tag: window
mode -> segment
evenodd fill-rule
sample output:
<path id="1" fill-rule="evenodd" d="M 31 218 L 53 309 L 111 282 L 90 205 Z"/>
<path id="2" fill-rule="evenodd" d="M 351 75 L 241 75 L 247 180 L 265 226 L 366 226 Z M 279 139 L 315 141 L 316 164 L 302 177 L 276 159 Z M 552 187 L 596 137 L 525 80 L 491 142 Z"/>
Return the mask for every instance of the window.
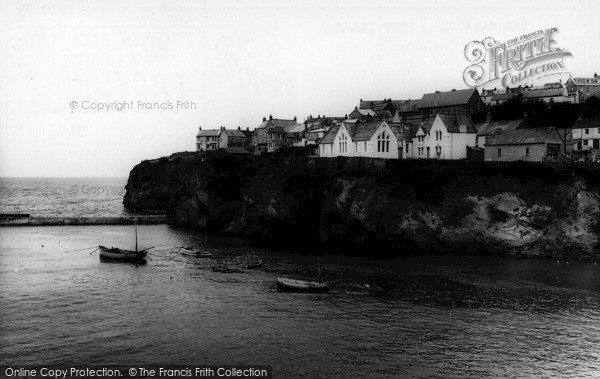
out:
<path id="1" fill-rule="evenodd" d="M 441 146 L 436 146 L 435 151 L 436 151 L 436 155 L 439 155 L 437 156 L 441 155 Z"/>
<path id="2" fill-rule="evenodd" d="M 347 153 L 347 137 L 345 134 L 341 134 L 339 145 L 340 154 L 341 153 Z"/>
<path id="3" fill-rule="evenodd" d="M 367 142 L 364 142 L 364 151 L 367 152 Z"/>
<path id="4" fill-rule="evenodd" d="M 584 134 L 587 135 L 589 134 L 589 129 L 586 128 Z"/>
<path id="5" fill-rule="evenodd" d="M 588 140 L 583 140 L 583 144 L 584 146 L 588 146 Z"/>
<path id="6" fill-rule="evenodd" d="M 380 152 L 389 152 L 390 139 L 390 135 L 384 130 L 377 138 L 378 142 L 378 147 L 377 151 Z"/>
<path id="7" fill-rule="evenodd" d="M 525 151 L 525 155 L 528 156 L 529 156 L 530 152 L 529 147 L 526 147 Z"/>
<path id="8" fill-rule="evenodd" d="M 498 157 L 501 157 L 501 149 L 498 149 Z"/>
<path id="9" fill-rule="evenodd" d="M 405 146 L 405 151 L 407 155 L 409 152 L 409 146 L 407 143 Z"/>

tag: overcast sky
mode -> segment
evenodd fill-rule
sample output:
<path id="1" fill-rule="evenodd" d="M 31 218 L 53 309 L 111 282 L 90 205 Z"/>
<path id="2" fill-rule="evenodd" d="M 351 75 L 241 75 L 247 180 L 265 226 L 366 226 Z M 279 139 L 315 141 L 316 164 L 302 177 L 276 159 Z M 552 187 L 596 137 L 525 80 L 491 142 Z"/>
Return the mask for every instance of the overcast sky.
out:
<path id="1" fill-rule="evenodd" d="M 565 60 L 565 69 L 575 76 L 590 76 L 599 71 L 600 1 L 493 1 L 426 1 L 383 2 L 359 1 L 289 1 L 204 1 L 81 1 L 0 1 L 0 176 L 127 176 L 132 167 L 140 161 L 182 151 L 194 151 L 197 128 L 256 127 L 264 116 L 302 120 L 310 114 L 340 116 L 351 112 L 360 99 L 417 99 L 427 92 L 466 87 L 461 75 L 469 63 L 464 57 L 465 44 L 491 36 L 502 42 L 539 29 L 557 27 L 556 44 L 574 54 Z M 109 102 L 114 107 L 129 106 L 121 111 L 90 109 Z M 160 103 L 168 109 L 150 109 L 142 103 Z M 184 109 L 185 101 L 194 103 L 196 109 Z"/>

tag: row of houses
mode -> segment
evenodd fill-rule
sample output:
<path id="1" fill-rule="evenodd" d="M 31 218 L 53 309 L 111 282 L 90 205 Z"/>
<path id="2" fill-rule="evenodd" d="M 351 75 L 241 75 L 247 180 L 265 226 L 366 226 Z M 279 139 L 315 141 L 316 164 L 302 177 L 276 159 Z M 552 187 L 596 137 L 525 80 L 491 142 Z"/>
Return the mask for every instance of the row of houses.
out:
<path id="1" fill-rule="evenodd" d="M 236 147 L 238 152 L 253 153 L 271 152 L 284 146 L 313 146 L 315 154 L 324 157 L 342 156 L 405 159 L 455 159 L 476 158 L 488 160 L 542 160 L 554 157 L 566 152 L 598 149 L 600 141 L 600 118 L 578 120 L 574 127 L 568 130 L 545 128 L 529 129 L 525 120 L 490 121 L 475 124 L 471 116 L 485 109 L 485 102 L 477 89 L 465 89 L 425 94 L 420 100 L 363 100 L 347 115 L 336 117 L 310 116 L 301 124 L 295 119 L 278 119 L 271 116 L 267 117 L 253 130 L 236 129 L 200 130 L 197 136 L 197 151 Z M 560 89 L 563 94 L 566 90 L 562 83 L 550 84 L 540 89 L 527 88 L 504 93 L 519 94 L 545 92 L 550 95 Z"/>

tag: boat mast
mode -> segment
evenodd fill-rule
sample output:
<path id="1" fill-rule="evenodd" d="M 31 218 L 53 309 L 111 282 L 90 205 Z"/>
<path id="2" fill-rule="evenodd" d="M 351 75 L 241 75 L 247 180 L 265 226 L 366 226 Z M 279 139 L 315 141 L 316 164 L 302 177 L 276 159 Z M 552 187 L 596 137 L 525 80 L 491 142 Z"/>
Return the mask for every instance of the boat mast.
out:
<path id="1" fill-rule="evenodd" d="M 322 280 L 321 273 L 320 258 L 318 258 L 318 272 L 319 282 L 320 284 Z"/>
<path id="2" fill-rule="evenodd" d="M 135 251 L 137 254 L 138 250 L 138 246 L 137 231 L 137 216 L 134 220 L 135 226 Z"/>

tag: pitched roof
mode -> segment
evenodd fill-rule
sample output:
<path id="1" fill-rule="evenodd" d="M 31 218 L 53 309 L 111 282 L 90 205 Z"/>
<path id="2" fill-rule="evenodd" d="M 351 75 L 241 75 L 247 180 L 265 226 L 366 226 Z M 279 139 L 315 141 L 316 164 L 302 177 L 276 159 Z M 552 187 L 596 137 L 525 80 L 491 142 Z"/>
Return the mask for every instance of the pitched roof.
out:
<path id="1" fill-rule="evenodd" d="M 467 104 L 473 95 L 477 90 L 472 88 L 472 89 L 455 90 L 443 92 L 430 93 L 423 95 L 422 99 L 421 99 L 416 107 L 420 109 L 425 108 L 429 108 L 451 106 L 462 105 Z"/>
<path id="2" fill-rule="evenodd" d="M 412 100 L 408 99 L 410 100 L 406 100 L 400 101 L 398 105 L 397 103 L 396 109 L 401 113 L 405 113 L 412 112 L 416 110 L 420 100 Z"/>
<path id="3" fill-rule="evenodd" d="M 491 134 L 485 146 L 498 145 L 514 145 L 529 144 L 552 143 L 563 143 L 555 128 L 551 127 L 545 127 L 543 128 L 515 129 L 513 130 L 497 131 Z"/>
<path id="4" fill-rule="evenodd" d="M 523 128 L 525 125 L 525 119 L 518 119 L 516 120 L 508 120 L 488 122 L 478 123 L 475 127 L 477 130 L 477 136 L 487 135 L 491 134 L 494 130 L 513 130 L 519 128 Z"/>
<path id="5" fill-rule="evenodd" d="M 295 120 L 275 119 L 266 119 L 268 120 L 262 122 L 256 129 L 272 127 L 281 127 L 286 128 L 286 127 L 298 125 L 298 124 Z"/>
<path id="6" fill-rule="evenodd" d="M 576 129 L 583 128 L 600 128 L 600 117 L 594 117 L 592 118 L 583 118 L 576 121 L 572 128 L 578 128 Z"/>
<path id="7" fill-rule="evenodd" d="M 197 137 L 217 137 L 221 135 L 222 129 L 213 129 L 209 130 L 199 130 Z"/>
<path id="8" fill-rule="evenodd" d="M 390 127 L 396 136 L 399 141 L 409 141 L 411 137 L 411 133 L 410 126 L 405 124 L 401 124 L 397 125 L 390 125 Z"/>
<path id="9" fill-rule="evenodd" d="M 513 98 L 517 97 L 518 93 L 495 93 L 492 97 L 491 101 L 509 100 Z"/>
<path id="10" fill-rule="evenodd" d="M 356 124 L 347 124 L 346 127 L 353 141 L 366 141 L 370 140 L 373 135 L 382 123 L 384 121 L 377 121 L 375 122 L 367 122 Z"/>
<path id="11" fill-rule="evenodd" d="M 564 96 L 566 93 L 566 89 L 562 88 L 545 88 L 529 90 L 523 92 L 523 98 L 526 99 L 536 98 L 549 97 Z"/>
<path id="12" fill-rule="evenodd" d="M 425 132 L 423 133 L 428 134 L 435 120 L 435 117 L 431 117 L 429 118 L 416 120 L 407 120 L 407 122 L 406 123 L 410 130 L 410 137 L 413 138 L 415 137 L 420 127 Z"/>
<path id="13" fill-rule="evenodd" d="M 320 144 L 329 144 L 333 143 L 336 136 L 341 126 L 342 125 L 333 125 L 329 130 L 324 136 L 319 143 Z"/>
<path id="14" fill-rule="evenodd" d="M 371 116 L 375 116 L 377 115 L 376 112 L 371 109 L 357 109 L 357 110 L 361 115 L 366 116 L 370 115 Z"/>
<path id="15" fill-rule="evenodd" d="M 237 137 L 246 138 L 246 136 L 241 130 L 235 129 L 225 129 L 224 131 L 227 136 L 230 137 Z"/>
<path id="16" fill-rule="evenodd" d="M 460 133 L 460 126 L 466 126 L 466 133 L 477 133 L 472 120 L 468 115 L 460 114 L 455 115 L 443 114 L 438 114 L 446 127 L 447 131 L 451 133 Z"/>

